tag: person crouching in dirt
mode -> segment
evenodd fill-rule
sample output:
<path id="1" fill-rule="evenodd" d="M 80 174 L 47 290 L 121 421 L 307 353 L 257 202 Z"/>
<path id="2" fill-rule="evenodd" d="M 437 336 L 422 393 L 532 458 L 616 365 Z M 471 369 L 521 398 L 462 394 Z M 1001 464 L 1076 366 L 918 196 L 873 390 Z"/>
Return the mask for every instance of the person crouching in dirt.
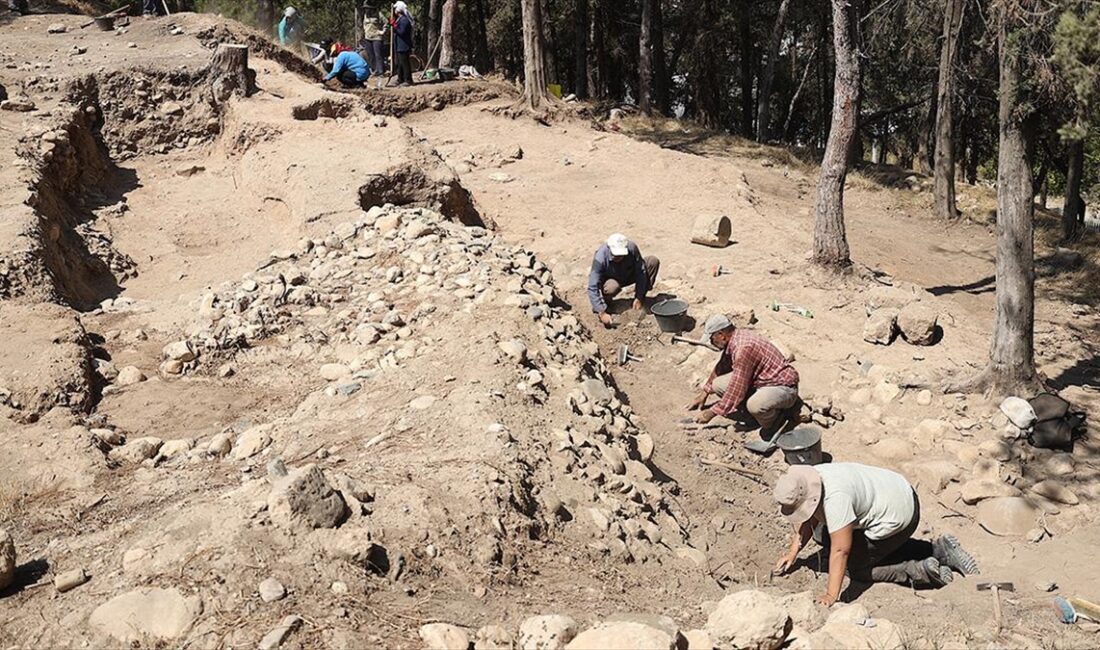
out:
<path id="1" fill-rule="evenodd" d="M 612 327 L 613 321 L 608 309 L 607 300 L 616 297 L 624 287 L 634 285 L 633 309 L 640 310 L 644 308 L 644 302 L 649 292 L 655 284 L 660 264 L 659 259 L 653 256 L 643 257 L 637 245 L 627 239 L 624 235 L 615 233 L 595 252 L 588 281 L 587 291 L 593 311 L 605 327 Z"/>
<path id="2" fill-rule="evenodd" d="M 311 60 L 314 65 L 320 65 L 326 73 L 330 71 L 336 57 L 343 52 L 353 51 L 351 48 L 338 41 L 330 39 L 324 39 L 317 45 L 318 51 Z"/>
<path id="3" fill-rule="evenodd" d="M 323 85 L 335 78 L 346 88 L 362 87 L 369 78 L 371 73 L 369 66 L 359 53 L 352 51 L 345 51 L 336 55 L 333 60 L 331 69 L 322 82 Z"/>
<path id="4" fill-rule="evenodd" d="M 404 87 L 413 85 L 411 62 L 411 55 L 414 45 L 414 32 L 415 26 L 408 8 L 405 2 L 400 0 L 394 3 L 393 12 L 390 22 L 393 29 L 394 47 L 396 54 L 396 66 L 398 74 L 398 82 L 397 87 Z"/>
<path id="5" fill-rule="evenodd" d="M 8 0 L 8 5 L 10 12 L 19 14 L 20 15 L 27 15 L 30 13 L 27 0 Z"/>
<path id="6" fill-rule="evenodd" d="M 703 425 L 718 416 L 745 421 L 747 413 L 761 427 L 760 434 L 765 439 L 771 439 L 774 433 L 796 418 L 801 407 L 798 391 L 799 375 L 775 345 L 755 333 L 737 329 L 726 315 L 718 314 L 709 318 L 704 325 L 704 333 L 712 345 L 722 350 L 720 358 L 698 396 L 688 406 L 688 411 L 698 409 L 702 411 L 694 420 Z M 718 395 L 719 399 L 711 408 L 704 408 L 710 394 Z"/>
<path id="7" fill-rule="evenodd" d="M 828 607 L 839 599 L 845 573 L 854 581 L 863 583 L 884 582 L 909 585 L 915 588 L 939 588 L 952 581 L 952 569 L 965 576 L 978 573 L 977 563 L 950 534 L 930 542 L 911 539 L 920 521 L 920 504 L 915 490 L 903 476 L 887 469 L 852 463 L 827 463 L 814 466 L 792 465 L 775 484 L 773 494 L 782 514 L 795 528 L 788 552 L 776 562 L 775 573 L 782 576 L 793 567 L 801 550 L 812 536 L 828 553 L 828 579 L 826 592 L 817 600 Z"/>
<path id="8" fill-rule="evenodd" d="M 278 35 L 280 43 L 284 46 L 292 49 L 300 47 L 305 31 L 305 21 L 295 8 L 291 6 L 286 8 L 284 12 L 284 16 L 278 25 Z"/>

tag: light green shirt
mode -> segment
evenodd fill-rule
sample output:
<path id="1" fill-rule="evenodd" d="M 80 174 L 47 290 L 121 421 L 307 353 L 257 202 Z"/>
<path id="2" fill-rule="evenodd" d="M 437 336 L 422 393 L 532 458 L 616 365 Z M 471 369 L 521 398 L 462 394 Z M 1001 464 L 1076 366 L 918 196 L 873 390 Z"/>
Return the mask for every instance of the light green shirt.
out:
<path id="1" fill-rule="evenodd" d="M 907 526 L 911 521 L 914 514 L 914 491 L 908 481 L 898 473 L 886 469 L 854 463 L 829 463 L 813 466 L 822 478 L 824 496 L 823 506 L 827 531 L 831 534 L 852 523 L 857 530 L 862 530 L 867 539 L 878 540 L 888 538 Z"/>

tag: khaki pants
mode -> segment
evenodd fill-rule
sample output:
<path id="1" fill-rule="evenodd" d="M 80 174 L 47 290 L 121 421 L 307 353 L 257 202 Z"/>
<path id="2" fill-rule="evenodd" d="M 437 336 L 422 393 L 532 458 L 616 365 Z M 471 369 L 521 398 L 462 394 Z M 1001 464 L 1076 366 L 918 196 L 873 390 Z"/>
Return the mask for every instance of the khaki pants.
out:
<path id="1" fill-rule="evenodd" d="M 654 256 L 649 256 L 644 258 L 645 270 L 649 281 L 649 285 L 651 292 L 655 284 L 659 270 L 660 262 L 658 258 Z M 634 282 L 621 283 L 614 279 L 607 279 L 601 288 L 605 297 L 612 298 L 618 295 L 624 286 L 631 286 Z"/>
<path id="2" fill-rule="evenodd" d="M 789 410 L 793 409 L 799 402 L 798 388 L 779 386 L 763 386 L 751 392 L 745 403 L 744 408 L 760 425 L 762 433 L 774 433 L 773 427 L 786 424 L 786 418 L 780 419 Z M 723 396 L 729 383 L 732 374 L 726 374 L 715 378 L 712 387 L 713 392 L 719 396 Z"/>

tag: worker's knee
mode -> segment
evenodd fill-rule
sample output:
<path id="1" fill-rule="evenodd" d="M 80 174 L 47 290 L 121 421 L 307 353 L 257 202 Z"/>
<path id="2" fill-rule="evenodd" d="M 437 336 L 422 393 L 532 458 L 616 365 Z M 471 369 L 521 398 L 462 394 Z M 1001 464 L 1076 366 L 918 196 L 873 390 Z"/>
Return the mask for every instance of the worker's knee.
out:
<path id="1" fill-rule="evenodd" d="M 730 373 L 716 377 L 712 383 L 711 388 L 712 392 L 720 397 L 725 395 L 731 377 Z"/>
<path id="2" fill-rule="evenodd" d="M 660 267 L 660 261 L 658 257 L 654 256 L 647 256 L 644 260 L 645 265 L 648 273 L 655 275 L 658 271 Z"/>
<path id="3" fill-rule="evenodd" d="M 602 293 L 607 297 L 615 297 L 622 291 L 622 285 L 617 280 L 609 279 L 602 284 Z"/>
<path id="4" fill-rule="evenodd" d="M 793 389 L 780 387 L 764 387 L 759 389 L 750 396 L 746 403 L 746 409 L 759 420 L 763 418 L 769 421 L 782 412 L 792 407 L 797 403 L 798 397 L 797 391 Z"/>

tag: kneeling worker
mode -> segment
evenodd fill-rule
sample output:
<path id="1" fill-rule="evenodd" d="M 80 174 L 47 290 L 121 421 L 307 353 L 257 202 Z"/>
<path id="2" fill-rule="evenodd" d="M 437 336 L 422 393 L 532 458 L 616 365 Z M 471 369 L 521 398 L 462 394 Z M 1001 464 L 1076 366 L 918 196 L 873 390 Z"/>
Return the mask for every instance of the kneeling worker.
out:
<path id="1" fill-rule="evenodd" d="M 737 329 L 726 315 L 719 314 L 709 317 L 704 326 L 704 334 L 714 346 L 722 350 L 721 356 L 701 392 L 689 406 L 688 410 L 703 409 L 710 394 L 715 394 L 721 399 L 710 408 L 703 410 L 694 420 L 699 423 L 708 423 L 717 415 L 741 420 L 746 411 L 760 425 L 762 438 L 768 439 L 796 415 L 801 404 L 798 393 L 799 375 L 776 346 L 753 332 Z"/>
<path id="2" fill-rule="evenodd" d="M 601 323 L 608 327 L 612 326 L 612 319 L 608 311 L 607 300 L 618 295 L 623 287 L 634 285 L 634 295 L 633 308 L 637 310 L 643 309 L 645 299 L 655 283 L 660 264 L 659 259 L 653 256 L 643 257 L 637 245 L 627 239 L 624 235 L 616 233 L 611 235 L 605 243 L 595 252 L 589 277 L 587 290 L 593 311 L 597 314 Z"/>
<path id="3" fill-rule="evenodd" d="M 335 55 L 332 62 L 332 68 L 322 83 L 325 83 L 336 77 L 344 87 L 353 88 L 363 86 L 369 78 L 371 73 L 368 65 L 361 55 L 353 51 L 344 51 Z"/>
<path id="4" fill-rule="evenodd" d="M 903 476 L 887 469 L 852 463 L 827 463 L 814 466 L 794 465 L 776 483 L 773 495 L 783 515 L 795 527 L 789 551 L 776 563 L 775 572 L 781 576 L 794 565 L 801 550 L 812 536 L 823 546 L 829 556 L 827 592 L 818 599 L 821 604 L 829 606 L 839 599 L 846 571 L 853 581 L 865 583 L 886 582 L 926 588 L 939 588 L 953 580 L 952 569 L 966 576 L 978 573 L 977 563 L 950 534 L 930 542 L 910 539 L 920 523 L 920 505 L 916 492 Z"/>

